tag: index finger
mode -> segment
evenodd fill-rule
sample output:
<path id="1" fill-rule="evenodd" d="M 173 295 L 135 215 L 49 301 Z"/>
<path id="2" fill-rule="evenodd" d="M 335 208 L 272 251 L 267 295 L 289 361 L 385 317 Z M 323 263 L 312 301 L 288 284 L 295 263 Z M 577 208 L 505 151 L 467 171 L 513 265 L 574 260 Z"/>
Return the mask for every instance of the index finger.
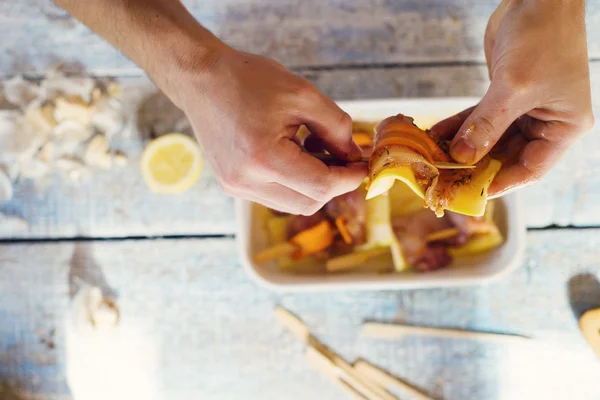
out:
<path id="1" fill-rule="evenodd" d="M 350 164 L 346 166 L 329 166 L 312 156 L 304 152 L 296 145 L 288 139 L 282 138 L 273 149 L 269 161 L 270 179 L 317 201 L 324 203 L 339 195 L 352 191 L 359 187 L 366 177 L 368 168 L 366 163 Z"/>
<path id="2" fill-rule="evenodd" d="M 568 149 L 568 145 L 560 142 L 554 142 L 543 139 L 537 139 L 527 143 L 521 152 L 516 163 L 509 165 L 503 166 L 494 179 L 488 190 L 488 194 L 492 198 L 498 197 L 518 188 L 527 186 L 536 182 L 540 179 L 555 165 Z"/>
<path id="3" fill-rule="evenodd" d="M 438 135 L 442 138 L 448 140 L 453 138 L 460 128 L 466 119 L 472 112 L 476 108 L 473 106 L 462 111 L 435 124 L 430 130 Z"/>

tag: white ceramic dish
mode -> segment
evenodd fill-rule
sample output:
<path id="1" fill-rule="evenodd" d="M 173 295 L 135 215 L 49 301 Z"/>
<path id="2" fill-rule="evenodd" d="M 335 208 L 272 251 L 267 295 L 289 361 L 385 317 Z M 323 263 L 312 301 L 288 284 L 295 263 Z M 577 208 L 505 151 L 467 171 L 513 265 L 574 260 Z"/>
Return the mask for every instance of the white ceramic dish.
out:
<path id="1" fill-rule="evenodd" d="M 496 221 L 505 239 L 503 245 L 493 251 L 474 257 L 455 260 L 449 268 L 427 273 L 412 272 L 392 274 L 372 274 L 347 272 L 338 274 L 296 275 L 280 272 L 276 262 L 256 266 L 253 261 L 253 255 L 258 251 L 268 246 L 268 236 L 260 220 L 254 204 L 241 200 L 236 201 L 237 229 L 237 239 L 242 266 L 251 277 L 259 284 L 276 291 L 341 290 L 393 290 L 471 285 L 485 283 L 502 276 L 514 269 L 521 261 L 525 247 L 525 222 L 521 198 L 518 193 L 506 196 L 500 200 L 495 215 Z M 441 99 L 408 99 L 357 101 L 338 102 L 338 104 L 356 120 L 367 121 L 378 121 L 394 114 L 401 113 L 414 117 L 416 124 L 426 129 L 438 121 L 477 103 L 478 99 L 468 98 L 443 98 Z"/>

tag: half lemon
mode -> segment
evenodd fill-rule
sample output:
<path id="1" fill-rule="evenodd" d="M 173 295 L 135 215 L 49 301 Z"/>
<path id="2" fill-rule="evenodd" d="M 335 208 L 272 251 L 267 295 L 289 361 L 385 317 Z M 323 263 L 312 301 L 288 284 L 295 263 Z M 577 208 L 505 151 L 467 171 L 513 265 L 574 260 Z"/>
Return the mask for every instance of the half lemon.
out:
<path id="1" fill-rule="evenodd" d="M 195 140 L 181 133 L 169 133 L 151 141 L 143 152 L 141 160 L 141 169 L 144 180 L 150 189 L 160 194 L 176 194 L 184 192 L 196 183 L 200 176 L 203 168 L 203 159 L 200 148 Z"/>

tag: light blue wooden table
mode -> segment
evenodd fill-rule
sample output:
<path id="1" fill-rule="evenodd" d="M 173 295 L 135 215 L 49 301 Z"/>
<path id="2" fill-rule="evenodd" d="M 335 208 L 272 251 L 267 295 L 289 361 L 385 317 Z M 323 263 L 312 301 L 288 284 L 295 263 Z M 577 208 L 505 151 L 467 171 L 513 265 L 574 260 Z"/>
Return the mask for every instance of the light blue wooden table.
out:
<path id="1" fill-rule="evenodd" d="M 569 302 L 568 284 L 574 297 L 600 303 L 600 298 L 588 294 L 594 288 L 573 278 L 585 272 L 598 277 L 600 258 L 600 146 L 597 129 L 580 142 L 545 180 L 524 192 L 528 208 L 528 251 L 519 269 L 504 280 L 486 287 L 398 292 L 354 292 L 276 295 L 254 285 L 242 272 L 235 249 L 233 201 L 222 194 L 208 169 L 196 188 L 179 197 L 159 197 L 148 192 L 136 168 L 143 145 L 139 132 L 116 140 L 130 157 L 129 166 L 118 172 L 97 172 L 93 181 L 76 187 L 58 178 L 41 193 L 25 182 L 17 186 L 15 198 L 0 208 L 1 213 L 26 220 L 16 226 L 0 221 L 0 399 L 71 399 L 64 374 L 69 363 L 64 324 L 70 306 L 69 277 L 87 271 L 117 294 L 123 326 L 130 330 L 129 340 L 140 344 L 146 362 L 137 364 L 115 349 L 115 365 L 131 366 L 132 382 L 147 382 L 147 389 L 156 399 L 342 399 L 343 394 L 303 362 L 302 346 L 273 321 L 273 307 L 280 303 L 301 315 L 320 339 L 350 360 L 362 356 L 386 368 L 439 399 L 600 399 L 600 364 L 581 338 Z M 240 48 L 273 57 L 307 77 L 334 99 L 405 97 L 479 96 L 485 92 L 487 79 L 482 46 L 483 30 L 496 1 L 387 1 L 197 0 L 185 2 L 199 19 L 226 41 Z M 40 78 L 59 60 L 79 63 L 94 74 L 119 77 L 132 115 L 156 89 L 135 65 L 46 0 L 32 0 L 0 3 L 0 79 L 23 73 Z M 435 339 L 409 339 L 390 343 L 359 337 L 360 324 L 367 319 L 522 333 L 536 338 L 535 344 L 524 348 Z M 588 1 L 588 27 L 593 93 L 600 94 L 600 1 Z"/>

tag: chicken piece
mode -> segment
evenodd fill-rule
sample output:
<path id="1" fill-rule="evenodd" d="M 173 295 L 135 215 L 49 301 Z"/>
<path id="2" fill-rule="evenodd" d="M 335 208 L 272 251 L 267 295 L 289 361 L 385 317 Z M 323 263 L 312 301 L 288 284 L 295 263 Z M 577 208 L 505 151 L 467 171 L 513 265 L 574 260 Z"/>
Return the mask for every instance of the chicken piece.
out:
<path id="1" fill-rule="evenodd" d="M 365 228 L 366 220 L 366 209 L 364 193 L 358 190 L 356 190 L 334 198 L 326 204 L 323 210 L 327 217 L 334 221 L 338 218 L 342 218 L 345 224 L 352 241 L 352 245 L 359 245 L 365 243 L 366 239 L 366 232 Z"/>
<path id="2" fill-rule="evenodd" d="M 452 212 L 447 212 L 447 215 L 452 224 L 463 234 L 468 237 L 474 234 L 489 233 L 494 227 L 483 217 L 472 217 Z"/>
<path id="3" fill-rule="evenodd" d="M 393 218 L 392 223 L 393 229 L 401 244 L 404 255 L 408 264 L 422 271 L 430 271 L 443 268 L 450 264 L 451 258 L 447 250 L 447 243 L 437 242 L 428 243 L 426 237 L 433 233 L 454 227 L 452 223 L 447 217 L 439 218 L 429 210 L 425 209 L 414 213 Z"/>
<path id="4" fill-rule="evenodd" d="M 290 215 L 288 220 L 288 224 L 286 230 L 286 239 L 289 240 L 301 232 L 315 226 L 325 219 L 324 212 L 319 211 L 311 216 L 295 215 Z"/>
<path id="5" fill-rule="evenodd" d="M 425 252 L 422 255 L 415 263 L 414 266 L 421 271 L 426 272 L 432 271 L 444 268 L 448 266 L 451 263 L 452 259 L 451 255 L 450 255 L 446 246 L 442 244 L 429 244 L 426 248 Z"/>
<path id="6" fill-rule="evenodd" d="M 424 200 L 426 205 L 440 217 L 444 215 L 444 210 L 459 212 L 466 215 L 480 216 L 484 214 L 487 198 L 487 189 L 501 166 L 500 162 L 487 156 L 475 165 L 466 168 L 455 166 L 448 153 L 447 143 L 431 132 L 419 129 L 413 122 L 412 118 L 400 114 L 383 120 L 375 130 L 375 146 L 369 164 L 369 188 L 367 199 L 386 193 L 391 189 L 396 180 L 400 180 Z"/>

